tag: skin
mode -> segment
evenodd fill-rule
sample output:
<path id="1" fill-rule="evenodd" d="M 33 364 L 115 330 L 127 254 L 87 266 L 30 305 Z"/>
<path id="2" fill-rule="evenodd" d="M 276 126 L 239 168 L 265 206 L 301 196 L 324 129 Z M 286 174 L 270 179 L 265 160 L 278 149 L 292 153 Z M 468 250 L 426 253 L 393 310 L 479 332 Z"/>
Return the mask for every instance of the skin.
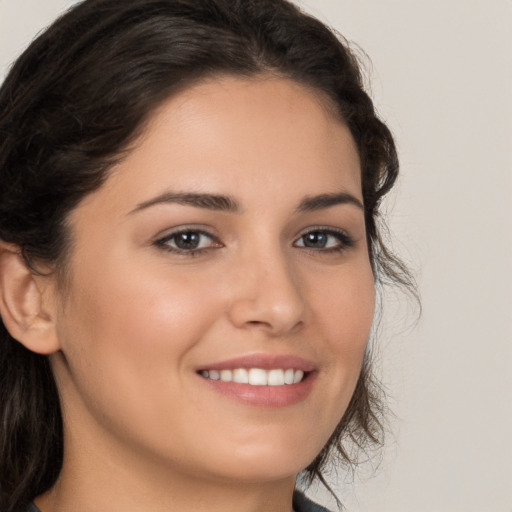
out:
<path id="1" fill-rule="evenodd" d="M 349 131 L 317 93 L 289 80 L 264 77 L 245 79 L 226 77 L 199 84 L 167 100 L 154 115 L 140 139 L 99 190 L 86 197 L 68 218 L 73 242 L 64 286 L 48 278 L 38 278 L 44 307 L 55 328 L 55 350 L 50 358 L 62 400 L 65 433 L 65 456 L 62 472 L 54 488 L 36 501 L 44 512 L 107 510 L 140 511 L 289 511 L 296 475 L 316 457 L 344 413 L 357 382 L 373 316 L 374 284 L 367 250 L 362 202 L 359 156 Z M 315 364 L 315 378 L 307 397 L 284 408 L 250 405 L 219 393 L 196 370 L 211 363 L 253 354 L 299 356 Z M 227 195 L 238 203 L 240 211 L 223 211 L 172 202 L 141 206 L 164 194 L 180 192 Z M 200 253 L 173 251 L 172 231 L 182 227 L 203 231 Z M 346 193 L 357 200 L 298 212 L 299 204 L 311 196 Z M 307 232 L 328 234 L 325 248 L 306 247 L 303 236 Z M 353 242 L 349 244 L 327 230 L 342 230 Z"/>

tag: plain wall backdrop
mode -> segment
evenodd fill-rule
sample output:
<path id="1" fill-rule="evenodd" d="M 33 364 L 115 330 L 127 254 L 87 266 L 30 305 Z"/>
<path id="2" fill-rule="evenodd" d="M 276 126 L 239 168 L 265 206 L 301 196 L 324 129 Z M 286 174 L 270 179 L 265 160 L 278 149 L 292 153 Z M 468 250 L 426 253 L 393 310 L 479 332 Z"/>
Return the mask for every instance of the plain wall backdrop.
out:
<path id="1" fill-rule="evenodd" d="M 352 480 L 342 474 L 335 488 L 350 512 L 512 512 L 512 93 L 512 0 L 305 0 L 298 3 L 364 49 L 371 59 L 367 73 L 377 108 L 396 136 L 401 158 L 402 178 L 388 205 L 396 249 L 416 272 L 424 310 L 418 326 L 411 326 L 415 313 L 401 302 L 387 308 L 379 343 L 383 376 L 395 417 L 381 464 L 374 472 L 368 464 Z M 37 32 L 74 1 L 64 0 L 0 0 L 0 81 L 8 66 Z M 333 506 L 325 492 L 313 489 L 316 497 Z"/>

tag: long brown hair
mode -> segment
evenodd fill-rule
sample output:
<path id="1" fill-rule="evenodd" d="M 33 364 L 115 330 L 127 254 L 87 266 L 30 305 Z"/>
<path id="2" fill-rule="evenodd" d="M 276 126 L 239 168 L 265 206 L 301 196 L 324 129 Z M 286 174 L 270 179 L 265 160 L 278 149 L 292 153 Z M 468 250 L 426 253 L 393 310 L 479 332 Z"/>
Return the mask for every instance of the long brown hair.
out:
<path id="1" fill-rule="evenodd" d="M 69 238 L 65 222 L 68 214 L 84 196 L 101 186 L 111 167 L 139 133 L 155 108 L 172 94 L 203 78 L 224 74 L 243 76 L 272 73 L 298 81 L 328 97 L 337 113 L 350 129 L 360 155 L 365 218 L 370 257 L 376 281 L 389 280 L 407 285 L 411 282 L 406 270 L 381 241 L 377 223 L 381 198 L 392 188 L 398 173 L 397 153 L 389 129 L 378 119 L 371 100 L 364 90 L 357 60 L 341 37 L 285 0 L 85 0 L 61 17 L 29 46 L 11 69 L 0 90 L 0 239 L 18 245 L 27 264 L 35 271 L 40 260 L 58 267 L 65 262 Z M 5 512 L 21 511 L 27 503 L 53 485 L 61 469 L 63 448 L 62 425 L 58 394 L 47 358 L 27 350 L 11 336 L 0 321 L 0 509 Z M 326 447 L 305 471 L 306 480 L 322 479 L 322 469 L 331 452 L 338 452 L 347 462 L 351 462 L 347 442 L 360 446 L 381 441 L 381 404 L 377 386 L 373 385 L 368 356 L 348 409 Z"/>

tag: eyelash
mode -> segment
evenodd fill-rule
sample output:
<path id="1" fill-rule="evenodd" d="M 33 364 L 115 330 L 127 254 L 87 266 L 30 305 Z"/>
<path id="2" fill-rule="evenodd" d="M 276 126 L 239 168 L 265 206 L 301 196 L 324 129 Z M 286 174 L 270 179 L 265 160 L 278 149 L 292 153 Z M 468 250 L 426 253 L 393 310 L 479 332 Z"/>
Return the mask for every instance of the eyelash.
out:
<path id="1" fill-rule="evenodd" d="M 195 257 L 205 253 L 213 248 L 221 248 L 225 246 L 213 235 L 201 229 L 188 228 L 184 228 L 169 234 L 155 241 L 156 246 L 168 252 L 184 256 Z M 354 240 L 343 230 L 330 227 L 315 226 L 302 233 L 294 243 L 294 247 L 304 248 L 310 252 L 317 253 L 341 253 L 354 246 Z M 197 235 L 209 238 L 212 245 L 200 248 L 186 249 L 171 246 L 170 241 L 175 241 L 178 236 L 187 234 L 192 235 Z M 337 239 L 337 243 L 334 247 L 320 248 L 309 247 L 305 245 L 296 245 L 300 241 L 304 242 L 304 236 L 315 235 L 323 235 Z"/>
<path id="2" fill-rule="evenodd" d="M 322 226 L 315 226 L 302 233 L 298 239 L 293 245 L 297 247 L 296 243 L 308 235 L 320 234 L 337 239 L 337 243 L 334 247 L 322 248 L 315 248 L 304 246 L 297 246 L 302 247 L 312 252 L 320 252 L 324 254 L 341 253 L 348 249 L 352 248 L 355 244 L 354 239 L 347 233 L 343 230 L 335 228 Z"/>
<path id="3" fill-rule="evenodd" d="M 215 236 L 201 229 L 189 228 L 184 228 L 171 233 L 155 241 L 155 245 L 168 252 L 180 255 L 194 257 L 202 254 L 213 248 L 220 248 L 224 246 Z M 182 249 L 178 247 L 172 247 L 169 242 L 176 239 L 179 235 L 192 234 L 203 236 L 209 238 L 214 245 L 209 245 L 208 247 L 193 249 Z"/>

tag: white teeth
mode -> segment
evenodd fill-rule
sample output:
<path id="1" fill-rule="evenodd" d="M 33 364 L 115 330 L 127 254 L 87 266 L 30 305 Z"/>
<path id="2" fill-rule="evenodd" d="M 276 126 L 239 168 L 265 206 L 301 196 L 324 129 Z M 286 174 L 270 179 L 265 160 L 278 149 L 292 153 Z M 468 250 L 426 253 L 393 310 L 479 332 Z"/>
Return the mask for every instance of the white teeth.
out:
<path id="1" fill-rule="evenodd" d="M 220 372 L 216 370 L 211 370 L 206 373 L 208 373 L 208 377 L 213 380 L 220 380 Z"/>
<path id="2" fill-rule="evenodd" d="M 220 373 L 220 380 L 226 382 L 231 382 L 233 379 L 233 372 L 230 370 L 221 370 Z"/>
<path id="3" fill-rule="evenodd" d="M 266 386 L 267 384 L 267 373 L 264 369 L 253 368 L 249 370 L 249 384 L 257 386 Z"/>
<path id="4" fill-rule="evenodd" d="M 284 380 L 285 384 L 293 384 L 294 382 L 294 370 L 292 369 L 287 369 L 284 373 Z"/>
<path id="5" fill-rule="evenodd" d="M 280 369 L 273 369 L 275 370 L 270 370 L 268 373 L 268 379 L 267 381 L 269 386 L 281 386 L 285 384 L 284 375 L 284 371 Z"/>
<path id="6" fill-rule="evenodd" d="M 240 369 L 235 369 L 233 372 L 233 382 L 245 384 L 249 384 L 249 374 L 247 370 L 242 368 Z"/>
<path id="7" fill-rule="evenodd" d="M 280 386 L 300 383 L 304 377 L 304 373 L 302 370 L 286 369 L 278 369 L 266 370 L 258 368 L 245 369 L 244 367 L 231 370 L 227 369 L 223 370 L 204 370 L 199 373 L 204 377 L 213 380 L 219 380 L 225 382 L 233 382 L 241 384 L 249 384 L 255 386 Z"/>

